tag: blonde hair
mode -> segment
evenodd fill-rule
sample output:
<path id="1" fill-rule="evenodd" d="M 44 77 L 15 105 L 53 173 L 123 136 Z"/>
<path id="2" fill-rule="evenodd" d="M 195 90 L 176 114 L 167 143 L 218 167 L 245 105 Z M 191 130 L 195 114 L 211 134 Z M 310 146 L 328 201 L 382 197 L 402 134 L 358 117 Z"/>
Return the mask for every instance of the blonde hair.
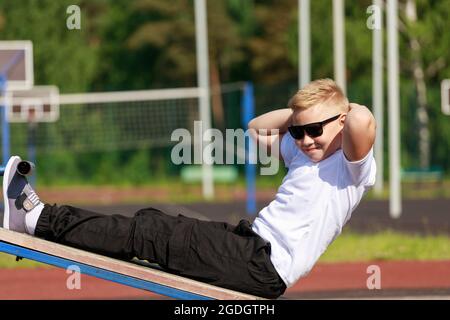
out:
<path id="1" fill-rule="evenodd" d="M 319 79 L 311 82 L 296 93 L 288 102 L 288 107 L 295 111 L 299 109 L 304 110 L 325 102 L 330 105 L 343 112 L 348 112 L 349 102 L 340 87 L 331 79 Z"/>

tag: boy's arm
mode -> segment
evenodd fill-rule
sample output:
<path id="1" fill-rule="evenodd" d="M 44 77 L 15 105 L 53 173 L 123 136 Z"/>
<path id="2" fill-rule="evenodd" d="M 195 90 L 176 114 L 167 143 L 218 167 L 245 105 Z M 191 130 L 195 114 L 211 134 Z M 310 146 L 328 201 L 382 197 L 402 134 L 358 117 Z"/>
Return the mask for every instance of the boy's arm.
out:
<path id="1" fill-rule="evenodd" d="M 288 127 L 291 123 L 292 110 L 288 108 L 279 109 L 272 111 L 266 113 L 251 120 L 247 126 L 251 129 L 255 129 L 258 134 L 263 135 L 271 135 L 270 130 L 273 129 L 278 129 L 280 134 L 287 133 Z"/>
<path id="2" fill-rule="evenodd" d="M 375 139 L 376 123 L 375 118 L 367 107 L 353 103 L 349 104 L 350 109 L 346 116 L 343 132 L 342 148 L 346 157 L 349 161 L 357 161 L 363 159 L 368 153 L 372 147 Z"/>
<path id="3" fill-rule="evenodd" d="M 284 108 L 268 112 L 251 120 L 248 124 L 248 127 L 251 135 L 259 145 L 265 147 L 268 154 L 271 154 L 276 144 L 276 149 L 278 152 L 278 157 L 281 158 L 280 147 L 281 140 L 284 135 L 288 131 L 288 127 L 291 123 L 292 110 L 288 108 Z"/>

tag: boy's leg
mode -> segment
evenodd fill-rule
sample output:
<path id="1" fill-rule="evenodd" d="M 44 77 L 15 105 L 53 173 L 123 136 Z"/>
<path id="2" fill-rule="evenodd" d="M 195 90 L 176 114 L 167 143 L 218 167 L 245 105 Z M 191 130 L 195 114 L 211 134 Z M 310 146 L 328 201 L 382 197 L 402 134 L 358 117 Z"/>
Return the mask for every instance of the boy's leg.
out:
<path id="1" fill-rule="evenodd" d="M 155 208 L 148 208 L 139 210 L 132 219 L 121 215 L 106 215 L 67 205 L 61 206 L 46 204 L 37 222 L 34 235 L 44 239 L 80 248 L 110 256 L 128 260 L 136 257 L 140 259 L 155 262 L 163 266 L 168 266 L 167 255 L 168 243 L 175 229 L 185 229 L 185 225 L 181 223 L 185 217 L 176 217 L 168 215 Z M 210 226 L 222 230 L 232 230 L 233 226 L 220 222 L 210 222 Z"/>
<path id="2" fill-rule="evenodd" d="M 192 228 L 190 239 L 184 246 L 185 256 L 178 256 L 173 259 L 177 261 L 175 268 L 179 269 L 182 275 L 220 286 L 268 298 L 276 298 L 284 293 L 286 286 L 275 269 L 270 259 L 270 244 L 252 230 L 250 222 L 242 219 L 239 224 L 231 229 L 218 229 L 214 222 L 207 222 L 189 218 L 184 219 L 191 220 Z"/>
<path id="3" fill-rule="evenodd" d="M 106 215 L 70 206 L 58 206 L 45 204 L 36 226 L 35 235 L 44 239 L 75 247 L 124 260 L 128 260 L 134 257 L 144 260 L 155 262 L 163 266 L 167 264 L 165 253 L 170 235 L 176 223 L 176 218 L 165 214 L 156 209 L 151 208 L 139 210 L 133 218 L 120 215 Z"/>
<path id="4" fill-rule="evenodd" d="M 45 205 L 36 227 L 35 235 L 46 239 L 121 259 L 130 259 L 134 257 L 156 263 L 174 273 L 187 277 L 219 286 L 270 298 L 276 298 L 287 289 L 270 262 L 270 245 L 252 231 L 248 221 L 242 220 L 239 225 L 234 227 L 226 223 L 202 221 L 180 215 L 176 217 L 168 215 L 155 208 L 147 208 L 138 211 L 133 218 L 117 215 L 108 216 L 69 206 Z"/>

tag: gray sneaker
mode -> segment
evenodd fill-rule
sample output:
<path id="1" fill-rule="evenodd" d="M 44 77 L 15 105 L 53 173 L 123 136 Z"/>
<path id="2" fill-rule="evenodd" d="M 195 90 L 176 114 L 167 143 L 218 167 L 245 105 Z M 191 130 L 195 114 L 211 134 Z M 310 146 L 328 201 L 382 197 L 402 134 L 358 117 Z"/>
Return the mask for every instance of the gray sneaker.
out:
<path id="1" fill-rule="evenodd" d="M 4 172 L 3 181 L 4 215 L 3 227 L 10 230 L 23 233 L 27 233 L 25 219 L 25 215 L 41 203 L 39 198 L 28 182 L 25 176 L 22 175 L 17 172 L 17 165 L 21 162 L 21 158 L 17 156 L 14 156 L 9 159 Z"/>

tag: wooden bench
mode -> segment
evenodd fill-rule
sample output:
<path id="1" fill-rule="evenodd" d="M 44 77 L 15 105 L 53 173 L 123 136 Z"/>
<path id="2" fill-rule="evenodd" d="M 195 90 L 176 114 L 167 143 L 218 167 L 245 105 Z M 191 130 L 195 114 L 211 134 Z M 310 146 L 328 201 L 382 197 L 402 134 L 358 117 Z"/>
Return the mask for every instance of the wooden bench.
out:
<path id="1" fill-rule="evenodd" d="M 263 298 L 250 295 L 211 285 L 165 272 L 148 266 L 143 266 L 135 263 L 111 258 L 52 242 L 28 235 L 0 228 L 0 251 L 13 255 L 66 269 L 70 266 L 78 266 L 81 273 L 137 288 L 178 299 L 192 299 L 259 300 Z"/>

